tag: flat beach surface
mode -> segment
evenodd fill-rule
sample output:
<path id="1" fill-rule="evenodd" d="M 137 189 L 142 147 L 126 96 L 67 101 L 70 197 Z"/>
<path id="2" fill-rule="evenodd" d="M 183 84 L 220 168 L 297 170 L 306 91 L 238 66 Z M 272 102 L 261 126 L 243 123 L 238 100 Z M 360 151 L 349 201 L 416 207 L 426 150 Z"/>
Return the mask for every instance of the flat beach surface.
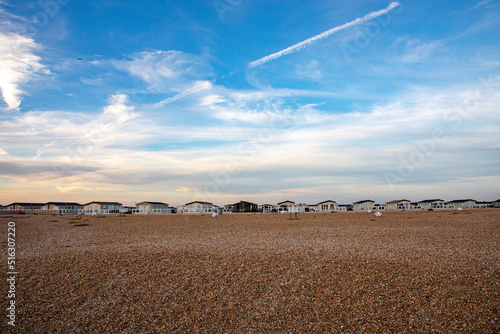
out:
<path id="1" fill-rule="evenodd" d="M 384 212 L 382 218 L 363 212 L 298 214 L 299 220 L 290 220 L 288 215 L 272 214 L 226 214 L 216 218 L 206 215 L 44 216 L 15 215 L 13 219 L 0 218 L 2 252 L 5 264 L 1 273 L 3 305 L 7 305 L 6 261 L 7 255 L 7 222 L 16 222 L 17 274 L 17 327 L 9 332 L 29 333 L 306 333 L 390 333 L 500 333 L 500 209 L 480 209 L 460 211 L 432 211 Z M 0 332 L 9 333 L 4 306 Z"/>

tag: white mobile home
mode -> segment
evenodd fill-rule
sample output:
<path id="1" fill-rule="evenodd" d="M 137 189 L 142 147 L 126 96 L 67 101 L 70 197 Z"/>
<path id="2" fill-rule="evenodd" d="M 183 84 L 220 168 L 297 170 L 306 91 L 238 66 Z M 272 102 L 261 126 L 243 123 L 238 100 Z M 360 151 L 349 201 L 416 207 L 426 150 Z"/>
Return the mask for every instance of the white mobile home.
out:
<path id="1" fill-rule="evenodd" d="M 321 202 L 316 205 L 318 213 L 319 212 L 325 212 L 338 211 L 338 204 L 334 201 L 330 200 L 326 200 L 326 201 Z"/>
<path id="2" fill-rule="evenodd" d="M 444 201 L 445 200 L 437 199 L 432 199 L 428 200 L 425 200 L 418 202 L 418 205 L 423 209 L 442 209 L 446 208 Z"/>
<path id="3" fill-rule="evenodd" d="M 15 202 L 13 203 L 12 203 L 7 206 L 7 210 L 14 211 L 36 211 L 34 212 L 41 210 L 43 203 L 29 203 L 19 202 Z"/>
<path id="4" fill-rule="evenodd" d="M 70 202 L 47 202 L 41 206 L 41 210 L 48 211 L 52 211 L 54 210 L 59 212 L 59 214 L 79 214 L 83 212 L 84 206 L 78 203 Z"/>
<path id="5" fill-rule="evenodd" d="M 183 213 L 209 213 L 213 212 L 214 207 L 212 203 L 201 201 L 194 201 L 184 205 L 183 209 Z"/>
<path id="6" fill-rule="evenodd" d="M 277 204 L 278 211 L 289 211 L 291 210 L 289 209 L 295 205 L 295 202 L 287 200 L 288 201 L 285 201 L 278 203 Z"/>
<path id="7" fill-rule="evenodd" d="M 373 209 L 375 202 L 376 201 L 368 200 L 363 200 L 361 201 L 360 201 L 353 203 L 353 210 L 356 211 L 364 211 L 373 210 Z"/>
<path id="8" fill-rule="evenodd" d="M 455 208 L 470 209 L 476 207 L 477 202 L 475 200 L 471 199 L 463 199 L 461 200 L 455 200 L 447 202 L 447 207 L 450 208 Z"/>
<path id="9" fill-rule="evenodd" d="M 165 214 L 172 213 L 172 210 L 167 203 L 160 202 L 142 201 L 144 202 L 137 203 L 136 206 L 135 210 L 132 212 L 135 214 Z"/>
<path id="10" fill-rule="evenodd" d="M 386 203 L 386 209 L 389 210 L 409 210 L 411 205 L 411 203 L 409 200 L 403 199 L 401 200 L 395 200 L 387 202 Z"/>
<path id="11" fill-rule="evenodd" d="M 305 212 L 306 210 L 307 205 L 304 203 L 299 203 L 290 208 L 291 212 Z"/>
<path id="12" fill-rule="evenodd" d="M 122 204 L 117 202 L 106 202 L 94 201 L 86 204 L 84 204 L 84 213 L 87 214 L 93 214 L 91 215 L 100 214 L 120 214 L 120 209 L 121 211 Z"/>
<path id="13" fill-rule="evenodd" d="M 271 204 L 263 204 L 258 206 L 259 211 L 264 212 L 262 213 L 271 212 L 273 208 L 273 205 Z"/>

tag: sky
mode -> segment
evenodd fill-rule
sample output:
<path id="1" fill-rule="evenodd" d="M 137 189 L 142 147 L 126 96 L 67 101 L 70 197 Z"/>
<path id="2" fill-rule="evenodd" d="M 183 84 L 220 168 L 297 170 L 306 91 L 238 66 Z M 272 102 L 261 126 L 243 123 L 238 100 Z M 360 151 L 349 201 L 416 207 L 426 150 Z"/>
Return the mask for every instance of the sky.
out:
<path id="1" fill-rule="evenodd" d="M 60 201 L 118 201 L 129 206 L 141 201 L 161 201 L 175 206 L 199 199 L 221 205 L 244 200 L 264 204 L 289 200 L 311 204 L 330 199 L 342 204 L 370 198 L 380 203 L 405 198 L 415 202 L 429 198 L 495 200 L 500 196 L 500 1 L 362 1 L 225 0 L 129 1 L 106 0 L 94 1 L 56 0 L 26 1 L 0 0 L 0 203 Z"/>

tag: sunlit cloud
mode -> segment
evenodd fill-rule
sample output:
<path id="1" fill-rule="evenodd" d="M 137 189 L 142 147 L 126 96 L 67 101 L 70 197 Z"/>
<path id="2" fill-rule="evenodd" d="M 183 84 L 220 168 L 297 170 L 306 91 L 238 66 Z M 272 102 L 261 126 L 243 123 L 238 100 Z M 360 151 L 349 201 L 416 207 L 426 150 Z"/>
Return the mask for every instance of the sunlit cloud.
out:
<path id="1" fill-rule="evenodd" d="M 385 105 L 374 106 L 371 111 L 340 114 L 329 114 L 315 109 L 321 105 L 294 106 L 283 100 L 271 100 L 254 110 L 248 105 L 241 104 L 242 109 L 215 109 L 214 118 L 241 121 L 252 126 L 226 126 L 222 128 L 218 122 L 202 127 L 177 127 L 169 125 L 143 123 L 135 110 L 127 104 L 127 96 L 118 94 L 112 97 L 97 119 L 82 123 L 76 119 L 66 125 L 70 128 L 91 129 L 108 121 L 117 120 L 118 124 L 107 127 L 101 137 L 92 135 L 65 145 L 52 141 L 41 147 L 31 146 L 42 151 L 37 166 L 18 156 L 16 165 L 2 165 L 3 176 L 28 179 L 41 182 L 56 181 L 60 176 L 51 166 L 62 166 L 69 188 L 73 184 L 127 185 L 170 184 L 175 192 L 188 193 L 210 181 L 209 175 L 230 169 L 257 175 L 271 183 L 276 182 L 276 170 L 287 171 L 295 182 L 304 185 L 313 178 L 319 180 L 326 176 L 334 180 L 338 177 L 344 177 L 354 170 L 360 175 L 370 175 L 383 181 L 383 173 L 398 163 L 398 156 L 403 156 L 412 150 L 418 140 L 428 139 L 436 128 L 443 130 L 447 140 L 436 149 L 440 152 L 433 160 L 444 159 L 449 152 L 473 152 L 479 149 L 494 149 L 498 147 L 499 119 L 495 107 L 500 100 L 499 93 L 489 94 L 486 90 L 484 97 L 475 104 L 469 103 L 478 89 L 472 88 L 447 94 L 434 95 L 430 92 L 411 95 L 410 100 L 401 99 Z M 218 147 L 205 148 L 193 146 L 176 149 L 151 150 L 147 147 L 161 141 L 175 143 L 182 137 L 203 142 L 209 139 L 218 142 Z M 39 129 L 24 138 L 35 143 L 45 132 Z M 32 114 L 30 122 L 45 124 L 45 114 Z M 67 134 L 65 129 L 52 127 L 53 136 L 60 137 Z M 86 139 L 94 146 L 79 148 L 71 145 Z M 210 97 L 215 106 L 227 103 L 219 97 Z M 462 121 L 455 129 L 457 113 L 461 113 Z M 455 107 L 463 103 L 472 107 L 462 110 Z M 235 175 L 231 182 L 235 188 L 239 181 Z M 19 118 L 20 126 L 25 118 Z M 178 187 L 180 179 L 185 183 Z"/>
<path id="2" fill-rule="evenodd" d="M 190 193 L 195 191 L 194 190 L 188 187 L 180 186 L 176 189 L 176 192 L 186 193 Z"/>
<path id="3" fill-rule="evenodd" d="M 84 190 L 82 191 L 92 191 L 92 188 L 87 187 L 83 186 L 56 186 L 56 188 L 59 192 L 63 193 L 67 193 L 72 192 Z"/>
<path id="4" fill-rule="evenodd" d="M 41 47 L 32 39 L 15 33 L 10 33 L 0 32 L 0 87 L 2 91 L 2 96 L 9 109 L 18 109 L 21 102 L 20 96 L 24 93 L 20 86 L 28 81 L 40 73 L 48 73 L 46 67 L 40 62 L 41 58 L 33 52 Z"/>

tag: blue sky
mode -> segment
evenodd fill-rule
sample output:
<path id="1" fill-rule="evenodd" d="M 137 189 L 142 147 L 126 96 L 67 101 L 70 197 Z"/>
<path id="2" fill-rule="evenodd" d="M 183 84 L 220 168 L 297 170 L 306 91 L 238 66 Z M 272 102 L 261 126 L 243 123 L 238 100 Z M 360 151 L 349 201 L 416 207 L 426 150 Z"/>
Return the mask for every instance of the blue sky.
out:
<path id="1" fill-rule="evenodd" d="M 493 200 L 500 197 L 500 1 L 260 1 L 228 0 L 135 2 L 50 0 L 22 1 L 0 0 L 0 65 L 2 97 L 0 103 L 0 204 L 16 201 L 69 201 L 114 200 L 129 204 L 145 200 L 163 201 L 175 205 L 202 199 L 221 205 L 242 200 L 274 203 L 288 199 L 311 204 L 328 199 L 346 203 L 368 198 L 381 202 L 402 198 L 416 201 L 428 198 Z"/>

